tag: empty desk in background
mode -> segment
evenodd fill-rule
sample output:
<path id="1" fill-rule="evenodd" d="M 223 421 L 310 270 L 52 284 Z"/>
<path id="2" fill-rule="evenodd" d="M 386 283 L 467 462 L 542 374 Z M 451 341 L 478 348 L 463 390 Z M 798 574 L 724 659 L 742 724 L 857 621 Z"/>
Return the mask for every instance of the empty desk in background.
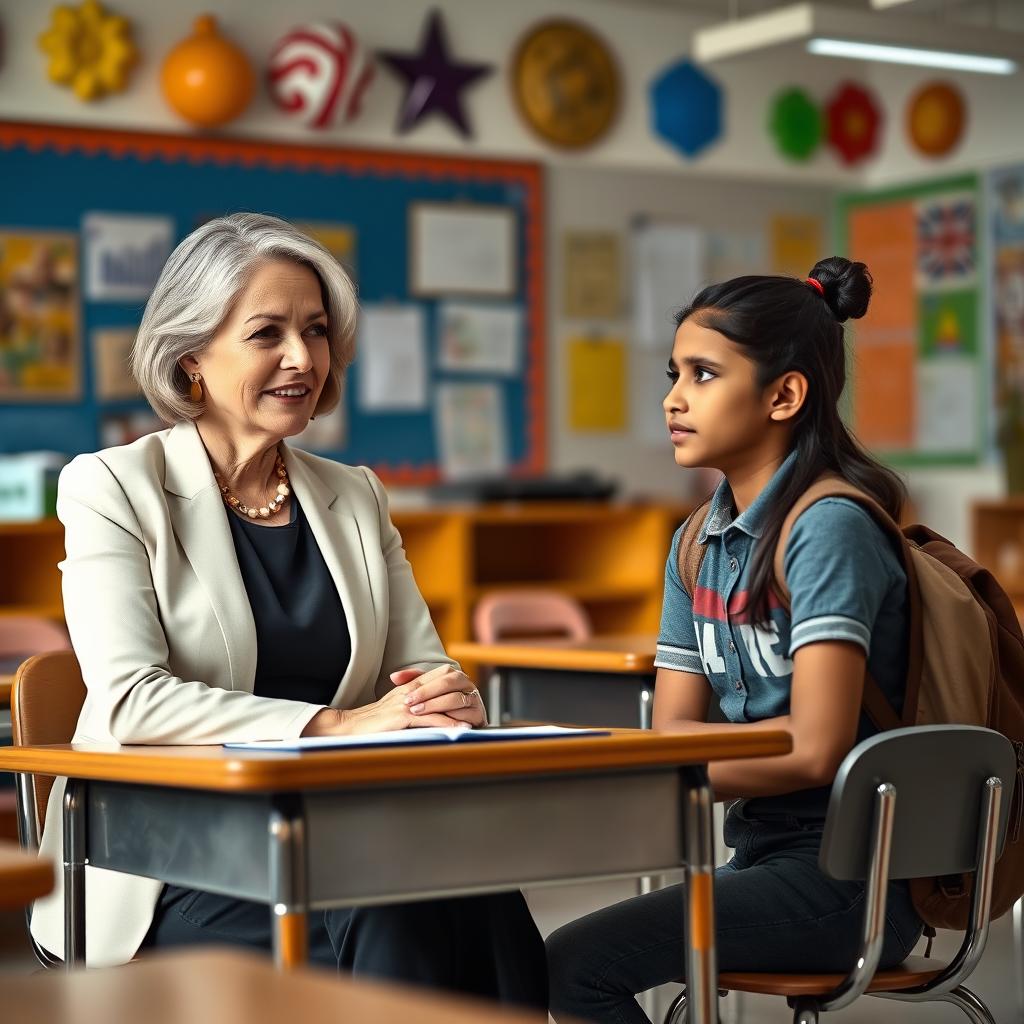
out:
<path id="1" fill-rule="evenodd" d="M 451 642 L 445 647 L 451 658 L 483 665 L 496 672 L 497 680 L 480 680 L 481 685 L 487 684 L 488 712 L 496 723 L 495 706 L 500 707 L 502 719 L 560 722 L 573 725 L 650 728 L 656 670 L 654 666 L 656 639 L 654 635 L 603 635 L 581 640 L 551 639 L 522 639 L 489 644 L 473 642 Z"/>
<path id="2" fill-rule="evenodd" d="M 144 957 L 133 965 L 64 975 L 51 972 L 40 977 L 4 977 L 4 1019 L 21 1024 L 265 1024 L 279 1024 L 291 1020 L 309 1024 L 540 1024 L 539 1014 L 499 1008 L 488 1003 L 399 986 L 340 977 L 325 970 L 302 970 L 284 974 L 274 971 L 265 958 L 250 952 L 195 948 Z"/>
<path id="3" fill-rule="evenodd" d="M 709 761 L 784 754 L 792 748 L 788 733 L 719 731 L 674 735 L 626 730 L 607 736 L 400 748 L 340 749 L 298 753 L 237 751 L 214 747 L 59 745 L 0 749 L 0 770 L 68 776 L 64 805 L 66 931 L 70 963 L 81 963 L 85 952 L 84 863 L 265 903 L 274 908 L 275 951 L 279 963 L 289 966 L 305 961 L 306 911 L 334 906 L 382 903 L 666 872 L 686 864 L 690 879 L 687 906 L 679 905 L 690 938 L 685 969 L 690 982 L 692 1024 L 717 1024 L 717 975 L 714 945 L 712 794 L 705 769 Z"/>

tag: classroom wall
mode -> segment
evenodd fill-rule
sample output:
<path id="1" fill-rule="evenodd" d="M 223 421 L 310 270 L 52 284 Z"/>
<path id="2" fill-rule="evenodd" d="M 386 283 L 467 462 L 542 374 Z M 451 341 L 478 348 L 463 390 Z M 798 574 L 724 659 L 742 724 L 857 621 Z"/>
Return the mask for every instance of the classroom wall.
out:
<path id="1" fill-rule="evenodd" d="M 543 161 L 549 168 L 549 350 L 548 363 L 550 463 L 557 470 L 588 466 L 618 478 L 628 491 L 662 494 L 688 489 L 685 477 L 665 471 L 671 450 L 635 439 L 636 430 L 620 435 L 577 435 L 566 427 L 565 339 L 582 325 L 563 320 L 560 310 L 562 232 L 567 227 L 611 227 L 624 235 L 635 214 L 669 215 L 728 230 L 766 222 L 774 212 L 806 210 L 827 216 L 831 194 L 863 186 L 881 186 L 1015 161 L 1024 149 L 1015 133 L 1006 131 L 1004 112 L 1024 104 L 1024 82 L 977 75 L 957 76 L 970 104 L 971 122 L 965 141 L 955 156 L 936 165 L 913 155 L 904 141 L 900 112 L 907 96 L 933 73 L 793 55 L 773 55 L 721 65 L 712 70 L 726 89 L 728 136 L 695 161 L 686 161 L 650 134 L 645 93 L 653 76 L 687 51 L 690 31 L 709 18 L 652 4 L 564 0 L 554 8 L 544 0 L 521 0 L 517 5 L 466 0 L 348 0 L 342 13 L 371 48 L 415 49 L 425 14 L 435 6 L 445 11 L 452 50 L 462 58 L 495 62 L 497 73 L 467 94 L 477 138 L 466 144 L 445 124 L 435 120 L 400 138 L 392 129 L 402 92 L 397 80 L 383 67 L 368 94 L 362 118 L 353 125 L 315 134 L 281 116 L 261 90 L 247 114 L 223 131 L 227 135 L 523 158 Z M 0 118 L 189 132 L 164 103 L 157 83 L 160 60 L 172 42 L 186 35 L 196 14 L 215 9 L 224 30 L 261 65 L 275 40 L 295 22 L 290 9 L 271 0 L 187 0 L 174 6 L 154 0 L 122 0 L 116 8 L 134 19 L 142 57 L 129 92 L 87 105 L 45 80 L 43 56 L 32 46 L 10 42 L 35 38 L 48 22 L 49 6 L 0 0 L 0 15 L 8 42 L 0 69 Z M 512 42 L 535 21 L 556 13 L 583 19 L 613 44 L 623 76 L 624 111 L 605 140 L 581 154 L 564 154 L 536 140 L 521 123 L 506 93 Z M 848 171 L 826 152 L 803 167 L 779 158 L 764 127 L 766 99 L 781 85 L 800 84 L 822 98 L 847 76 L 869 82 L 884 100 L 888 114 L 881 152 L 861 170 Z M 968 507 L 971 499 L 1002 493 L 1001 467 L 992 462 L 976 469 L 914 470 L 908 476 L 922 516 L 959 544 L 969 544 Z M 661 368 L 635 351 L 630 356 L 630 417 L 634 427 L 651 398 L 642 383 Z M 339 16 L 339 6 L 330 0 L 304 2 L 302 20 Z M 1024 6 L 1003 3 L 999 14 L 1008 26 L 1024 20 Z M 955 15 L 984 18 L 987 13 L 974 5 Z M 602 329 L 629 331 L 626 318 Z"/>
<path id="2" fill-rule="evenodd" d="M 563 315 L 564 262 L 562 248 L 566 229 L 612 230 L 621 236 L 625 295 L 629 297 L 630 228 L 637 217 L 680 220 L 706 230 L 724 234 L 768 236 L 772 217 L 782 213 L 820 216 L 826 238 L 831 196 L 826 187 L 727 181 L 659 173 L 561 166 L 551 169 L 548 180 L 549 223 L 548 246 L 550 328 L 549 335 L 549 408 L 550 456 L 552 469 L 567 470 L 589 467 L 619 479 L 627 492 L 677 497 L 697 494 L 707 481 L 675 466 L 667 432 L 659 443 L 646 440 L 642 420 L 652 415 L 653 397 L 667 391 L 665 372 L 671 348 L 673 325 L 666 318 L 664 346 L 651 352 L 632 346 L 629 352 L 628 404 L 630 431 L 622 433 L 577 433 L 568 428 L 567 343 L 570 337 L 594 332 L 597 336 L 629 337 L 633 328 L 628 305 L 619 319 L 598 324 L 569 319 Z M 692 296 L 679 294 L 680 307 Z"/>
<path id="3" fill-rule="evenodd" d="M 361 118 L 348 127 L 313 133 L 279 113 L 262 89 L 247 112 L 223 131 L 227 134 L 321 142 L 326 144 L 395 147 L 521 157 L 561 163 L 667 170 L 679 174 L 728 174 L 807 181 L 852 182 L 857 178 L 828 156 L 801 167 L 786 162 L 776 153 L 764 127 L 766 98 L 782 85 L 798 80 L 823 94 L 847 71 L 836 63 L 805 58 L 798 67 L 771 59 L 744 62 L 716 73 L 727 90 L 729 136 L 690 164 L 650 134 L 645 93 L 653 76 L 686 53 L 692 27 L 709 19 L 659 6 L 594 0 L 517 0 L 516 4 L 481 0 L 345 0 L 304 0 L 300 12 L 275 0 L 185 0 L 172 4 L 157 0 L 118 0 L 110 6 L 136 20 L 136 38 L 143 57 L 128 92 L 86 105 L 45 80 L 43 54 L 19 41 L 34 38 L 47 26 L 50 5 L 0 0 L 0 10 L 8 43 L 0 71 L 0 118 L 180 131 L 189 129 L 164 103 L 158 87 L 158 68 L 171 43 L 189 34 L 196 14 L 215 11 L 224 31 L 262 67 L 275 41 L 297 22 L 325 17 L 347 21 L 371 49 L 416 49 L 425 13 L 436 7 L 445 13 L 451 48 L 456 58 L 495 63 L 496 73 L 466 93 L 477 138 L 467 145 L 444 121 L 431 120 L 402 138 L 393 133 L 402 90 L 397 78 L 382 66 L 367 94 Z M 618 122 L 602 142 L 580 154 L 562 154 L 538 140 L 524 127 L 508 97 L 508 72 L 516 40 L 535 22 L 555 15 L 578 17 L 607 39 L 618 59 L 623 82 L 623 108 Z"/>

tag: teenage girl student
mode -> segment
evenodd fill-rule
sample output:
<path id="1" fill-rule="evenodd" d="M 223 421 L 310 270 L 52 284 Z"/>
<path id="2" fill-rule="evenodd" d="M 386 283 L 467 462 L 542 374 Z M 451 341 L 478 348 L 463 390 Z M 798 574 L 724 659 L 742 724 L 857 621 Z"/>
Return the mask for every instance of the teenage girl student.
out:
<path id="1" fill-rule="evenodd" d="M 677 465 L 713 468 L 723 472 L 698 540 L 706 549 L 691 601 L 678 570 L 680 529 L 667 559 L 653 725 L 658 730 L 692 732 L 704 729 L 712 698 L 734 730 L 786 729 L 793 735 L 793 752 L 777 758 L 718 763 L 709 770 L 717 800 L 730 801 L 724 838 L 735 854 L 716 873 L 716 929 L 720 970 L 842 972 L 852 967 L 862 936 L 864 886 L 825 877 L 816 864 L 830 787 L 840 762 L 856 743 L 875 731 L 860 709 L 866 667 L 896 709 L 900 710 L 907 656 L 907 590 L 905 572 L 882 530 L 859 504 L 839 497 L 821 500 L 797 518 L 786 547 L 784 567 L 792 608 L 784 609 L 774 591 L 774 555 L 784 518 L 796 500 L 823 472 L 837 474 L 871 496 L 897 520 L 906 493 L 900 480 L 863 450 L 839 417 L 838 405 L 845 381 L 844 321 L 865 315 L 872 280 L 864 264 L 833 257 L 817 263 L 806 281 L 776 276 L 746 276 L 708 287 L 678 314 L 664 409 Z M 681 885 L 674 885 L 593 913 L 556 931 L 548 941 L 552 1014 L 599 1022 L 646 1023 L 634 995 L 680 977 L 685 957 Z M 895 966 L 909 954 L 923 931 L 903 881 L 889 887 L 882 967 Z"/>

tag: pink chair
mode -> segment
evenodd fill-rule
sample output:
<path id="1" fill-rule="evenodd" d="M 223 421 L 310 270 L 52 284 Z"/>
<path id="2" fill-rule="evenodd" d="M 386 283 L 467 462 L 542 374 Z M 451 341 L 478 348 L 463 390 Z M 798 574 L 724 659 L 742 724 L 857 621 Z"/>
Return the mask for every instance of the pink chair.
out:
<path id="1" fill-rule="evenodd" d="M 479 601 L 473 615 L 474 638 L 481 643 L 496 643 L 506 639 L 523 638 L 548 638 L 563 637 L 573 640 L 587 639 L 593 633 L 590 621 L 584 609 L 575 599 L 555 591 L 540 589 L 494 590 Z M 501 677 L 498 672 L 481 668 L 481 675 L 488 679 L 486 706 L 492 721 L 498 725 L 503 719 L 503 707 Z"/>
<path id="2" fill-rule="evenodd" d="M 12 674 L 20 663 L 33 655 L 55 650 L 68 650 L 71 646 L 65 626 L 39 616 L 0 616 L 0 662 L 18 662 L 9 669 Z"/>
<path id="3" fill-rule="evenodd" d="M 555 591 L 538 589 L 494 591 L 488 594 L 478 603 L 473 616 L 474 639 L 484 643 L 495 643 L 511 637 L 549 637 L 562 636 L 576 641 L 589 638 L 593 631 L 585 610 L 575 599 Z"/>

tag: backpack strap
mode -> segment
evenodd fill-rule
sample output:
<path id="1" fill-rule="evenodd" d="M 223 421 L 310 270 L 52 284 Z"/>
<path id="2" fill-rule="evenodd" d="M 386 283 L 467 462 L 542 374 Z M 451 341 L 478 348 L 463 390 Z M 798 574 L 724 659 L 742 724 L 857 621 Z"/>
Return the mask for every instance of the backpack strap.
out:
<path id="1" fill-rule="evenodd" d="M 869 512 L 883 531 L 895 544 L 907 575 L 911 641 L 908 665 L 908 691 L 914 685 L 914 692 L 906 694 L 904 721 L 898 716 L 874 678 L 866 672 L 863 699 L 864 708 L 876 726 L 883 731 L 913 723 L 913 709 L 916 705 L 916 680 L 920 679 L 922 659 L 919 640 L 923 631 L 915 627 L 920 617 L 920 594 L 907 540 L 899 526 L 877 501 L 851 483 L 835 475 L 823 475 L 797 499 L 783 522 L 774 556 L 775 589 L 787 612 L 791 609 L 790 593 L 785 580 L 785 553 L 790 534 L 798 518 L 815 503 L 829 497 L 840 497 L 852 500 Z"/>
<path id="2" fill-rule="evenodd" d="M 692 601 L 694 595 L 700 570 L 706 551 L 706 545 L 699 543 L 699 536 L 710 510 L 712 498 L 708 498 L 704 503 L 694 510 L 683 525 L 678 552 L 678 571 L 685 591 Z"/>

